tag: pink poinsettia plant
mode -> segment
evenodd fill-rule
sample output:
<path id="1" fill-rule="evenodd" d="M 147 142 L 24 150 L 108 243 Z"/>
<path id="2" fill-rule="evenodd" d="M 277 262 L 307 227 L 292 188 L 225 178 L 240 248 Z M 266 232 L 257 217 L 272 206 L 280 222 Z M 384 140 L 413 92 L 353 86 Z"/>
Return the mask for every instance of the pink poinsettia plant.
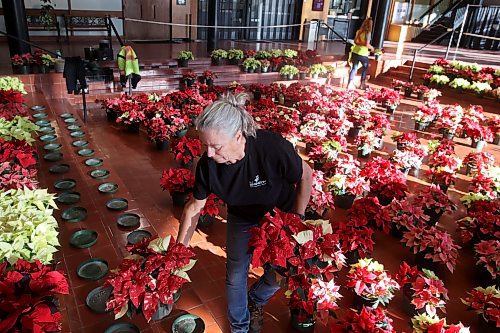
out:
<path id="1" fill-rule="evenodd" d="M 425 258 L 437 263 L 443 264 L 447 267 L 449 271 L 453 273 L 458 257 L 458 250 L 460 246 L 456 245 L 450 235 L 450 234 L 437 228 L 434 226 L 411 226 L 407 232 L 404 232 L 402 242 L 404 242 L 407 247 L 411 249 L 414 254 L 421 253 Z"/>
<path id="2" fill-rule="evenodd" d="M 324 172 L 317 170 L 313 170 L 313 177 L 312 190 L 310 200 L 306 210 L 317 214 L 321 216 L 325 213 L 327 209 L 334 210 L 335 209 L 333 196 L 332 196 L 331 192 L 325 190 L 326 179 L 324 177 Z"/>
<path id="3" fill-rule="evenodd" d="M 481 287 L 477 287 L 468 292 L 469 296 L 462 300 L 463 303 L 468 306 L 468 310 L 472 310 L 482 317 L 485 321 L 490 322 L 495 325 L 497 329 L 500 328 L 500 292 L 498 288 L 494 286 L 490 286 L 486 288 Z"/>
<path id="4" fill-rule="evenodd" d="M 0 265 L 0 332 L 62 332 L 62 316 L 59 310 L 59 303 L 56 298 L 56 295 L 65 295 L 69 294 L 69 284 L 63 272 L 43 264 L 39 261 L 29 262 L 19 259 L 12 267 L 6 262 Z"/>
<path id="5" fill-rule="evenodd" d="M 349 288 L 353 288 L 355 293 L 362 298 L 372 302 L 372 307 L 377 307 L 380 305 L 387 305 L 394 296 L 395 291 L 400 288 L 396 280 L 392 279 L 390 275 L 384 270 L 384 266 L 371 258 L 365 258 L 360 260 L 356 263 L 351 265 L 351 269 L 347 275 L 347 282 L 346 286 Z"/>
<path id="6" fill-rule="evenodd" d="M 474 246 L 475 257 L 477 258 L 476 265 L 484 267 L 491 275 L 493 281 L 497 280 L 500 276 L 500 241 L 492 239 L 493 240 L 485 240 L 481 241 Z"/>
<path id="7" fill-rule="evenodd" d="M 468 166 L 470 170 L 469 171 L 469 175 L 477 173 L 480 174 L 485 174 L 490 168 L 494 167 L 495 163 L 495 159 L 493 154 L 488 152 L 471 152 L 467 154 L 463 160 L 463 164 Z"/>
<path id="8" fill-rule="evenodd" d="M 117 269 L 107 279 L 103 285 L 113 287 L 110 298 L 106 301 L 106 309 L 113 310 L 116 320 L 126 314 L 130 317 L 137 312 L 141 311 L 147 321 L 151 320 L 161 304 L 173 304 L 173 294 L 180 289 L 182 285 L 190 281 L 187 271 L 191 269 L 196 262 L 194 258 L 194 252 L 182 244 L 176 242 L 173 237 L 169 236 L 163 238 L 146 238 L 134 245 L 127 246 L 130 256 L 124 258 Z"/>
<path id="9" fill-rule="evenodd" d="M 441 188 L 436 185 L 432 185 L 429 187 L 427 187 L 423 190 L 419 192 L 413 201 L 413 205 L 421 207 L 426 215 L 435 214 L 440 215 L 444 213 L 450 214 L 457 209 L 456 204 L 452 201 L 448 195 L 441 190 Z"/>
<path id="10" fill-rule="evenodd" d="M 168 191 L 172 194 L 173 193 L 187 193 L 193 190 L 194 184 L 194 177 L 191 170 L 182 168 L 170 168 L 163 171 L 162 176 L 160 181 L 160 185 L 162 189 Z"/>
<path id="11" fill-rule="evenodd" d="M 467 210 L 467 216 L 457 221 L 457 224 L 461 240 L 464 243 L 476 242 L 480 240 L 496 239 L 500 239 L 500 219 L 497 217 L 500 216 L 500 202 L 497 200 L 483 200 L 477 200 L 471 203 Z"/>
<path id="12" fill-rule="evenodd" d="M 489 142 L 493 140 L 493 134 L 490 128 L 479 123 L 477 122 L 471 121 L 464 125 L 464 130 L 467 136 L 471 138 L 474 141 L 484 141 Z"/>

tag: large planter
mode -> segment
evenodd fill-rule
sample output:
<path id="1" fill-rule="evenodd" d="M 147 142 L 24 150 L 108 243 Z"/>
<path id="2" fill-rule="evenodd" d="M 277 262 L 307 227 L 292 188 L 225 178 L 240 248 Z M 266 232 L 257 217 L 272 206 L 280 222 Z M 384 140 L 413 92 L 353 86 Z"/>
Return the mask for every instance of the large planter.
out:
<path id="1" fill-rule="evenodd" d="M 202 215 L 200 215 L 196 226 L 205 228 L 211 226 L 214 222 L 214 217 L 210 215 L 206 214 Z"/>
<path id="2" fill-rule="evenodd" d="M 188 59 L 178 59 L 178 67 L 188 67 L 189 61 Z"/>
<path id="3" fill-rule="evenodd" d="M 223 65 L 224 59 L 222 58 L 212 58 L 212 64 L 216 66 L 220 66 Z"/>
<path id="4" fill-rule="evenodd" d="M 351 194 L 343 194 L 345 195 L 341 195 L 335 196 L 334 202 L 336 207 L 344 209 L 349 209 L 351 208 L 356 197 L 355 195 Z"/>
<path id="5" fill-rule="evenodd" d="M 155 140 L 155 145 L 157 149 L 163 151 L 168 149 L 169 145 L 169 140 L 167 139 L 163 140 Z"/>
<path id="6" fill-rule="evenodd" d="M 156 321 L 160 320 L 168 316 L 171 312 L 173 308 L 173 304 L 164 304 L 160 302 L 158 302 L 158 308 L 157 310 L 151 319 L 151 320 Z"/>
<path id="7" fill-rule="evenodd" d="M 365 149 L 367 148 L 359 149 L 358 147 L 358 157 L 362 158 L 366 158 L 370 157 L 372 150 L 370 149 Z"/>
<path id="8" fill-rule="evenodd" d="M 295 309 L 291 310 L 291 326 L 296 330 L 300 332 L 310 332 L 314 330 L 315 324 L 315 320 L 312 315 L 309 314 L 303 310 L 302 310 Z"/>
<path id="9" fill-rule="evenodd" d="M 174 206 L 179 207 L 180 207 L 184 206 L 185 202 L 186 202 L 188 194 L 183 192 L 171 192 L 170 194 L 172 198 L 172 202 Z"/>
<path id="10" fill-rule="evenodd" d="M 471 145 L 471 147 L 476 149 L 476 151 L 481 152 L 484 147 L 486 143 L 484 140 L 472 140 Z"/>

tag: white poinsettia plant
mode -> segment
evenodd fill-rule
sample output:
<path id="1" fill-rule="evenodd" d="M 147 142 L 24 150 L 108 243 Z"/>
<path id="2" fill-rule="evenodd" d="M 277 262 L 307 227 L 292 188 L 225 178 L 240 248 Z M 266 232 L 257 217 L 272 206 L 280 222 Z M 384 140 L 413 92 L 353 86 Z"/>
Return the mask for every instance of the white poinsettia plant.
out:
<path id="1" fill-rule="evenodd" d="M 58 225 L 56 220 L 53 216 L 53 210 L 58 208 L 54 201 L 55 195 L 47 192 L 47 189 L 40 189 L 32 190 L 26 188 L 22 189 L 12 190 L 0 192 L 0 242 L 0 262 L 6 260 L 12 265 L 19 259 L 30 261 L 37 259 L 46 265 L 53 260 L 53 254 L 57 251 L 56 247 L 60 245 L 58 239 Z"/>

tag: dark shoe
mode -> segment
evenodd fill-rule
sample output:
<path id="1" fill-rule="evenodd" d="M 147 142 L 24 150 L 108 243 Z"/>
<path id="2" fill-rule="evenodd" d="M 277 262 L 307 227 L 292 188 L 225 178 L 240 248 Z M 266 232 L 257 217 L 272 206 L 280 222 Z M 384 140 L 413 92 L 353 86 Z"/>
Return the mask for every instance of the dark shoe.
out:
<path id="1" fill-rule="evenodd" d="M 249 296 L 248 298 L 248 306 L 250 314 L 250 322 L 249 333 L 259 333 L 262 331 L 263 321 L 263 306 L 261 305 L 256 304 Z"/>

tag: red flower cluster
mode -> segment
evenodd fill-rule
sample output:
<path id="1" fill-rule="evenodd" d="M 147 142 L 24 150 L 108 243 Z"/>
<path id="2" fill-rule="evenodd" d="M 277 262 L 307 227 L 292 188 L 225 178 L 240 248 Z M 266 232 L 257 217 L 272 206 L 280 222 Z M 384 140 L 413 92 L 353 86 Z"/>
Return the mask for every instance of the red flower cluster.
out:
<path id="1" fill-rule="evenodd" d="M 160 185 L 163 190 L 167 190 L 171 193 L 187 193 L 193 190 L 194 184 L 194 177 L 190 169 L 176 168 L 172 168 L 163 171 L 162 176 L 160 181 Z"/>
<path id="2" fill-rule="evenodd" d="M 25 187 L 32 189 L 37 188 L 38 184 L 36 177 L 37 173 L 36 164 L 36 152 L 35 148 L 24 141 L 15 140 L 7 141 L 0 139 L 0 189 L 4 190 L 13 189 L 17 189 Z"/>
<path id="3" fill-rule="evenodd" d="M 485 288 L 477 287 L 467 293 L 470 295 L 461 301 L 468 306 L 470 310 L 474 310 L 478 314 L 479 314 L 483 317 L 485 321 L 489 321 L 496 325 L 496 328 L 500 328 L 500 291 L 493 286 L 489 286 L 491 287 Z"/>
<path id="4" fill-rule="evenodd" d="M 62 317 L 58 307 L 58 302 L 54 295 L 59 294 L 69 294 L 69 285 L 62 271 L 57 271 L 52 267 L 45 266 L 37 260 L 32 263 L 19 259 L 11 269 L 7 269 L 8 262 L 0 265 L 0 332 L 60 332 L 62 327 L 61 321 Z"/>
<path id="5" fill-rule="evenodd" d="M 461 239 L 463 243 L 468 243 L 472 241 L 475 243 L 481 240 L 492 238 L 500 239 L 500 203 L 497 199 L 492 201 L 486 200 L 479 200 L 473 202 L 467 210 L 467 216 L 457 222 L 458 227 Z"/>
<path id="6" fill-rule="evenodd" d="M 360 174 L 361 177 L 367 178 L 370 182 L 370 193 L 374 195 L 381 196 L 387 198 L 394 198 L 399 200 L 405 197 L 406 195 L 407 188 L 405 175 L 393 164 L 388 160 L 386 160 L 381 157 L 376 157 L 365 164 Z"/>
<path id="7" fill-rule="evenodd" d="M 195 158 L 201 156 L 202 152 L 202 145 L 200 139 L 194 139 L 188 138 L 184 136 L 174 142 L 171 146 L 171 151 L 174 155 L 176 161 L 184 162 L 184 164 L 188 164 L 190 162 Z"/>
<path id="8" fill-rule="evenodd" d="M 214 194 L 213 193 L 208 196 L 208 197 L 204 207 L 202 209 L 200 214 L 203 215 L 208 215 L 214 217 L 218 215 L 219 213 L 219 208 L 223 203 L 223 201 Z"/>
<path id="9" fill-rule="evenodd" d="M 500 263 L 500 240 L 483 240 L 475 245 L 474 249 L 477 260 L 476 265 L 480 265 L 484 266 L 491 275 L 494 282 L 500 275 L 499 271 Z"/>
<path id="10" fill-rule="evenodd" d="M 28 117 L 28 113 L 26 108 L 23 103 L 24 103 L 24 99 L 21 92 L 14 90 L 0 90 L 0 118 L 4 118 L 9 121 L 13 119 L 16 116 Z"/>
<path id="11" fill-rule="evenodd" d="M 354 332 L 359 333 L 395 333 L 395 330 L 392 325 L 393 320 L 389 318 L 386 311 L 381 308 L 375 308 L 375 309 L 363 306 L 362 310 L 358 313 L 352 309 L 347 310 L 346 318 L 331 326 L 331 333 L 350 333 Z"/>

